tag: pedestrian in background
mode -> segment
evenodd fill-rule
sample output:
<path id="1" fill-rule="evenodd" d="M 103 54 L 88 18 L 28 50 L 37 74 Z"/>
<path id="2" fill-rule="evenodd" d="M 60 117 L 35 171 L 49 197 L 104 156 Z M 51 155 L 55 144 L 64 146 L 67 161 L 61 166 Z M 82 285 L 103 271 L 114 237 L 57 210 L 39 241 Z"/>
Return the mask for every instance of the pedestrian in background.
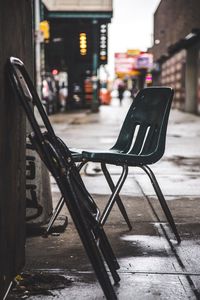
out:
<path id="1" fill-rule="evenodd" d="M 125 89 L 125 85 L 124 81 L 120 79 L 118 82 L 118 88 L 117 86 L 118 92 L 119 103 L 121 107 L 122 104 L 123 96 Z"/>
<path id="2" fill-rule="evenodd" d="M 59 90 L 59 101 L 60 111 L 63 112 L 66 110 L 66 105 L 68 93 L 68 90 L 66 86 L 65 87 L 65 83 L 62 83 L 62 85 Z"/>
<path id="3" fill-rule="evenodd" d="M 132 97 L 133 101 L 138 92 L 137 83 L 137 81 L 133 79 L 132 82 L 131 95 L 131 99 Z"/>

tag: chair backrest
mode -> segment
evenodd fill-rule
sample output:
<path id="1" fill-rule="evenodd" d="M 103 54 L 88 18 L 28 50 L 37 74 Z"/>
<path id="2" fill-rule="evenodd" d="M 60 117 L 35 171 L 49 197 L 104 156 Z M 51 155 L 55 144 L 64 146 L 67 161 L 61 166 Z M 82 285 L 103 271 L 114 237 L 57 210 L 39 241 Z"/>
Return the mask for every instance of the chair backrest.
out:
<path id="1" fill-rule="evenodd" d="M 146 163 L 154 163 L 162 157 L 165 149 L 166 131 L 170 109 L 173 97 L 173 90 L 168 87 L 151 87 L 140 90 L 130 107 L 121 129 L 118 139 L 112 149 L 116 149 L 123 153 L 132 155 L 143 156 L 146 158 Z"/>

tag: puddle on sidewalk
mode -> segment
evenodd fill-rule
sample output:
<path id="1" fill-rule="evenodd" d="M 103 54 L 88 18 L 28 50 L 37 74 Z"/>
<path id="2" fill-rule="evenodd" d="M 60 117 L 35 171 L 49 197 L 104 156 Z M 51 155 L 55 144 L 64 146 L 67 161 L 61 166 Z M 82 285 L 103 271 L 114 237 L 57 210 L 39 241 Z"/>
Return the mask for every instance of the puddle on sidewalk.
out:
<path id="1" fill-rule="evenodd" d="M 132 250 L 132 252 L 130 258 L 135 257 L 147 256 L 152 257 L 156 257 L 156 256 L 160 257 L 164 257 L 169 256 L 169 247 L 166 242 L 163 238 L 157 236 L 133 235 L 125 235 L 121 237 L 121 240 L 128 242 L 126 246 L 127 248 L 131 246 Z M 167 250 L 168 247 L 168 252 Z"/>

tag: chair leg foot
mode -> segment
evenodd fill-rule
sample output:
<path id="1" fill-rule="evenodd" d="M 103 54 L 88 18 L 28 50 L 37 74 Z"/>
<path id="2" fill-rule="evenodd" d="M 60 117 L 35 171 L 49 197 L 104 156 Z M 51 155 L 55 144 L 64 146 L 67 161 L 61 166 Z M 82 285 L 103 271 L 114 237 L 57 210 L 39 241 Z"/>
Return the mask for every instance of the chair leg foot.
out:
<path id="1" fill-rule="evenodd" d="M 65 198 L 61 197 L 55 209 L 49 222 L 46 231 L 45 229 L 44 237 L 47 237 L 56 219 L 62 208 L 64 204 L 64 199 Z"/>

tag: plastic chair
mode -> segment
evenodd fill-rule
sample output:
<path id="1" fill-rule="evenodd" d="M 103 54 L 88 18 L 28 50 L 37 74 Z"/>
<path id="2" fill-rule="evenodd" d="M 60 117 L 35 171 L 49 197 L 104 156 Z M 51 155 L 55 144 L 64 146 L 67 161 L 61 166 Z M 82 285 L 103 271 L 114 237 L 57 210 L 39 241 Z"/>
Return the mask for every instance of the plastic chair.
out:
<path id="1" fill-rule="evenodd" d="M 107 299 L 117 299 L 116 295 L 105 267 L 102 257 L 103 257 L 111 273 L 115 283 L 119 282 L 120 278 L 117 272 L 119 265 L 100 222 L 100 212 L 93 199 L 87 190 L 81 178 L 72 156 L 71 152 L 61 140 L 57 138 L 45 112 L 36 91 L 28 74 L 25 69 L 24 64 L 17 58 L 11 57 L 7 63 L 7 71 L 13 90 L 24 109 L 33 131 L 29 134 L 30 141 L 54 177 L 60 190 L 79 235 L 88 256 L 104 293 Z M 37 109 L 39 114 L 44 124 L 45 131 L 43 133 L 33 112 L 33 104 Z"/>
<path id="2" fill-rule="evenodd" d="M 107 204 L 105 209 L 102 213 L 100 221 L 102 225 L 104 225 L 115 202 L 122 202 L 119 196 L 119 193 L 128 175 L 128 167 L 140 167 L 149 177 L 165 215 L 179 244 L 181 240 L 171 213 L 155 176 L 149 165 L 155 163 L 160 160 L 164 153 L 165 149 L 166 133 L 169 114 L 173 97 L 173 90 L 168 87 L 151 87 L 143 89 L 139 92 L 131 105 L 123 124 L 117 140 L 114 146 L 109 151 L 82 151 L 82 160 L 85 161 L 100 162 L 104 174 L 112 191 L 112 194 Z M 106 166 L 106 164 L 110 164 L 122 166 L 122 173 L 115 187 L 114 184 Z"/>
<path id="3" fill-rule="evenodd" d="M 148 165 L 155 163 L 160 160 L 164 153 L 165 149 L 166 133 L 169 114 L 173 97 L 173 89 L 166 87 L 152 87 L 150 88 L 145 88 L 138 93 L 129 110 L 123 124 L 117 140 L 114 146 L 109 151 L 83 151 L 82 154 L 73 152 L 76 161 L 82 161 L 79 167 L 80 170 L 84 164 L 88 162 L 97 162 L 101 163 L 101 167 L 112 193 L 104 210 L 101 215 L 100 222 L 103 226 L 104 225 L 108 217 L 115 202 L 116 202 L 130 230 L 132 229 L 131 223 L 119 194 L 128 174 L 128 167 L 140 167 L 149 177 L 154 189 L 165 215 L 176 238 L 179 244 L 181 240 L 172 215 L 167 204 L 161 189 L 153 172 Z M 122 166 L 122 173 L 115 187 L 114 184 L 106 166 L 106 164 L 110 164 Z M 49 223 L 47 230 L 48 233 L 50 228 L 57 217 L 64 204 L 64 200 L 61 198 Z"/>

